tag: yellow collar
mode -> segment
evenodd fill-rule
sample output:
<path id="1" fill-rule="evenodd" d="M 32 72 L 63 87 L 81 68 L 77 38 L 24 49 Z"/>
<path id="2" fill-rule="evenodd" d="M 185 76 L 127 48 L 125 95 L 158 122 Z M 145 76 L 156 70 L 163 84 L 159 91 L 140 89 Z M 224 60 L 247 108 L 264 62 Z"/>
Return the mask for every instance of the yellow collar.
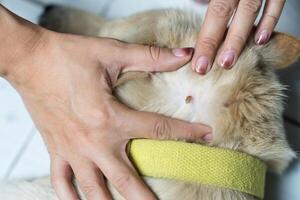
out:
<path id="1" fill-rule="evenodd" d="M 266 166 L 262 161 L 247 154 L 226 149 L 205 146 L 201 145 L 182 142 L 168 141 L 162 141 L 143 139 L 137 139 L 132 141 L 131 142 L 129 147 L 130 153 L 130 158 L 137 169 L 142 175 L 151 177 L 169 179 L 189 182 L 193 182 L 208 185 L 226 188 L 246 193 L 257 197 L 263 199 L 265 182 Z"/>

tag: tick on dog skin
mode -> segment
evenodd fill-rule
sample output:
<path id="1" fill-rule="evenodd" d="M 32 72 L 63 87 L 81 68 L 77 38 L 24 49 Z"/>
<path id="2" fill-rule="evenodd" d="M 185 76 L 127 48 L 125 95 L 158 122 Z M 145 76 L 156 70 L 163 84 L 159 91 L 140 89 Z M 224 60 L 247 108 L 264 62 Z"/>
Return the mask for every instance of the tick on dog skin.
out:
<path id="1" fill-rule="evenodd" d="M 193 98 L 191 95 L 187 96 L 185 99 L 185 103 L 188 104 L 192 102 Z"/>

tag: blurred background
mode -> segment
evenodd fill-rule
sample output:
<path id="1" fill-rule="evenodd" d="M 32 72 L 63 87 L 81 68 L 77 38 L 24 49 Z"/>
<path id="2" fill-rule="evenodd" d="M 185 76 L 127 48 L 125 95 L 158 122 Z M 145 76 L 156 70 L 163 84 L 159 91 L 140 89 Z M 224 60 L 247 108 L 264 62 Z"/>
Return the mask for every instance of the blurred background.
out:
<path id="1" fill-rule="evenodd" d="M 13 88 L 4 80 L 0 78 L 0 181 L 16 179 L 30 179 L 47 175 L 49 174 L 49 162 L 48 155 L 43 143 L 20 98 Z M 1 3 L 13 12 L 26 19 L 36 24 L 39 17 L 43 11 L 45 5 L 53 3 L 67 5 L 83 9 L 110 19 L 123 17 L 139 11 L 158 8 L 168 8 L 172 7 L 181 8 L 192 10 L 203 14 L 206 10 L 206 6 L 196 4 L 191 0 L 88 0 L 0 0 Z M 295 150 L 300 154 L 300 61 L 289 68 L 277 73 L 283 83 L 289 86 L 285 115 L 285 125 L 287 132 L 287 136 L 292 147 Z M 297 159 L 282 176 L 268 174 L 266 200 L 300 200 L 300 159 Z M 276 30 L 291 34 L 300 38 L 300 0 L 287 0 L 282 16 Z"/>

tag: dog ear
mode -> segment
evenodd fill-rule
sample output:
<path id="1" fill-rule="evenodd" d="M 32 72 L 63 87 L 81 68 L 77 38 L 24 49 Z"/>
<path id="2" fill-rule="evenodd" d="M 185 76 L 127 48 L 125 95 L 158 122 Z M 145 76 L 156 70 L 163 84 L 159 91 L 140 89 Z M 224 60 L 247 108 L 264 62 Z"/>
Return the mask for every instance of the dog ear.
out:
<path id="1" fill-rule="evenodd" d="M 270 40 L 266 45 L 260 46 L 256 46 L 257 49 L 258 47 L 258 52 L 261 57 L 263 63 L 276 69 L 282 69 L 287 67 L 291 64 L 295 62 L 299 59 L 300 55 L 300 40 L 292 36 L 286 34 L 275 32 L 272 36 Z"/>

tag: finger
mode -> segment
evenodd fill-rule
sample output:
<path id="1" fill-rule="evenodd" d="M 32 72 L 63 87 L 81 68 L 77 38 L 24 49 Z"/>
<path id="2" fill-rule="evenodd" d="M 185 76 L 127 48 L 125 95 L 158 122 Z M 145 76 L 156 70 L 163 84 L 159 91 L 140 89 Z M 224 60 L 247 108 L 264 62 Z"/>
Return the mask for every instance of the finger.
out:
<path id="1" fill-rule="evenodd" d="M 169 71 L 173 71 L 179 68 L 188 62 L 191 58 L 193 52 L 193 48 L 180 48 L 174 49 L 162 48 L 153 46 L 149 46 L 132 44 L 127 44 L 124 48 L 123 55 L 121 55 L 123 64 L 122 69 L 124 72 L 129 71 L 147 71 L 156 72 Z"/>
<path id="2" fill-rule="evenodd" d="M 220 55 L 218 59 L 218 64 L 222 67 L 226 69 L 230 69 L 237 59 L 241 52 L 245 44 L 254 24 L 256 18 L 260 9 L 262 0 L 240 0 L 236 13 L 231 24 L 226 38 Z"/>
<path id="3" fill-rule="evenodd" d="M 209 71 L 211 67 L 217 51 L 223 39 L 224 35 L 227 28 L 227 25 L 237 5 L 238 0 L 212 0 L 209 4 L 205 19 L 200 31 L 197 42 L 194 57 L 193 55 L 192 66 L 193 70 L 200 74 L 205 74 Z"/>
<path id="4" fill-rule="evenodd" d="M 79 184 L 80 189 L 88 200 L 110 200 L 112 199 L 110 194 L 108 190 L 107 189 L 105 181 L 103 176 L 99 169 L 96 165 L 89 161 L 85 160 L 80 160 L 80 162 L 74 161 L 76 162 L 72 162 L 72 167 L 74 171 L 75 176 Z"/>
<path id="5" fill-rule="evenodd" d="M 212 129 L 206 125 L 200 124 L 194 124 L 180 120 L 167 117 L 159 114 L 147 112 L 136 111 L 128 109 L 121 105 L 119 105 L 121 110 L 117 113 L 123 113 L 118 116 L 122 118 L 118 121 L 124 121 L 125 118 L 127 123 L 123 125 L 123 130 L 129 135 L 127 139 L 138 138 L 164 139 L 184 139 L 193 141 L 198 140 L 203 140 L 208 141 L 212 139 Z"/>
<path id="6" fill-rule="evenodd" d="M 98 156 L 94 158 L 103 172 L 107 178 L 121 195 L 125 198 L 123 199 L 138 200 L 142 199 L 145 200 L 156 200 L 156 198 L 152 191 L 147 187 L 130 162 L 128 158 L 124 148 L 122 155 L 118 155 L 118 153 L 112 156 Z"/>
<path id="7" fill-rule="evenodd" d="M 71 168 L 68 163 L 57 156 L 52 156 L 51 159 L 51 182 L 54 189 L 57 195 L 60 200 L 77 200 L 79 199 L 77 194 L 74 188 L 72 183 L 73 173 Z"/>
<path id="8" fill-rule="evenodd" d="M 256 44 L 261 45 L 267 43 L 275 27 L 282 12 L 285 2 L 285 0 L 276 0 L 278 1 L 271 0 L 267 0 L 266 3 L 262 17 L 257 28 L 255 36 L 255 40 Z"/>
<path id="9" fill-rule="evenodd" d="M 197 3 L 202 4 L 206 4 L 210 2 L 210 0 L 193 0 Z"/>

